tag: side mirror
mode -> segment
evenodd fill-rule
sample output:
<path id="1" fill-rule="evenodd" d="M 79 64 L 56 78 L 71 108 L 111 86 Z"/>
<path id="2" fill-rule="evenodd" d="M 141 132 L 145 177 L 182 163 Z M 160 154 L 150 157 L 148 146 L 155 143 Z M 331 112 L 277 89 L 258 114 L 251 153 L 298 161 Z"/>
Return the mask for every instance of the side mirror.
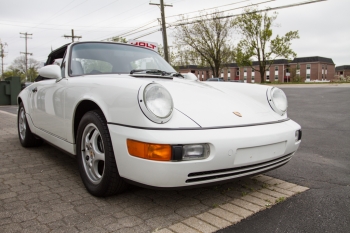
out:
<path id="1" fill-rule="evenodd" d="M 198 80 L 197 76 L 194 74 L 189 72 L 187 73 L 182 73 L 182 75 L 183 75 L 185 79 L 192 80 Z"/>
<path id="2" fill-rule="evenodd" d="M 51 79 L 60 79 L 62 78 L 61 74 L 61 70 L 59 66 L 57 65 L 48 65 L 43 67 L 38 71 L 40 76 Z"/>

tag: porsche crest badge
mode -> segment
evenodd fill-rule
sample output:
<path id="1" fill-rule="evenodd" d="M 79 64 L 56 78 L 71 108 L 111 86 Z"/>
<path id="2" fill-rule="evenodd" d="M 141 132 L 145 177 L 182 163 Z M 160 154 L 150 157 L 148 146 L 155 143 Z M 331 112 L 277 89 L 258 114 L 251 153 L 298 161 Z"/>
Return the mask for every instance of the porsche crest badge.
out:
<path id="1" fill-rule="evenodd" d="M 241 117 L 242 117 L 241 113 L 237 112 L 233 112 L 236 116 Z"/>

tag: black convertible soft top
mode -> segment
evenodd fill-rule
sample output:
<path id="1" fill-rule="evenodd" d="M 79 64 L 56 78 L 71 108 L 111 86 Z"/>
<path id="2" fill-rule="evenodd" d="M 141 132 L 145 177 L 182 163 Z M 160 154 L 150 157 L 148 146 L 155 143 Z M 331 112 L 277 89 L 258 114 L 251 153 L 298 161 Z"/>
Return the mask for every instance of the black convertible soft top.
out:
<path id="1" fill-rule="evenodd" d="M 69 45 L 72 43 L 67 43 L 69 44 L 66 44 L 62 46 L 57 49 L 53 50 L 49 55 L 47 60 L 45 64 L 46 65 L 44 66 L 49 65 L 53 63 L 55 59 L 63 58 L 68 46 Z"/>

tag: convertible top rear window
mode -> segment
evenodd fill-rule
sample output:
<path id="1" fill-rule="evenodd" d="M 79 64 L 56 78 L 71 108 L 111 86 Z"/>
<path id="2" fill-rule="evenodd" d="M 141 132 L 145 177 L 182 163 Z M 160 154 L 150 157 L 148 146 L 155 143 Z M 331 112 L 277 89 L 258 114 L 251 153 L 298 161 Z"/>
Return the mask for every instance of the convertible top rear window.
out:
<path id="1" fill-rule="evenodd" d="M 96 42 L 92 43 L 86 42 L 88 43 L 80 43 L 73 45 L 71 54 L 69 74 L 71 76 L 102 74 L 113 74 L 130 73 L 131 70 L 148 69 L 156 69 L 168 72 L 176 72 L 161 56 L 154 51 L 125 44 L 105 43 L 100 43 Z"/>

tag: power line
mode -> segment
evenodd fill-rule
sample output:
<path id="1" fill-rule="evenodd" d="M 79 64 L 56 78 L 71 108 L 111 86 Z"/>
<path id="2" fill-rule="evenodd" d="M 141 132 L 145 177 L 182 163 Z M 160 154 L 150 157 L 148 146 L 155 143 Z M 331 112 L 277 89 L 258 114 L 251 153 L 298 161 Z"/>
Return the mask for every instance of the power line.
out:
<path id="1" fill-rule="evenodd" d="M 248 7 L 247 5 L 239 7 L 238 7 L 226 10 L 219 11 L 217 12 L 211 13 L 208 15 L 218 14 L 216 13 L 221 13 L 225 12 L 230 11 L 241 9 Z M 255 6 L 262 4 L 263 4 L 275 1 L 276 0 L 268 0 L 266 1 L 257 3 L 249 5 L 250 7 Z M 202 17 L 200 16 L 193 16 L 195 17 L 187 18 L 185 20 L 197 18 Z M 174 21 L 176 22 L 180 21 L 180 22 L 184 20 L 177 20 L 179 21 Z"/>
<path id="2" fill-rule="evenodd" d="M 269 8 L 266 9 L 253 11 L 248 14 L 263 12 L 274 10 L 284 9 L 287 8 L 304 5 L 321 2 L 324 1 L 328 1 L 326 0 L 312 0 L 314 1 L 309 1 L 297 3 L 280 6 Z M 218 19 L 229 18 L 242 15 L 248 13 L 239 13 L 241 14 L 236 14 L 223 16 L 212 18 L 214 19 Z M 183 23 L 181 23 L 174 25 L 170 25 L 173 26 L 180 26 L 188 24 L 193 24 L 199 21 L 199 20 L 195 20 L 195 21 Z M 206 19 L 205 21 L 209 20 L 213 20 L 211 19 Z M 200 21 L 204 21 L 202 20 L 201 20 Z M 224 12 L 223 10 L 222 12 Z"/>
<path id="3" fill-rule="evenodd" d="M 321 2 L 324 1 L 328 1 L 326 0 L 314 0 L 312 1 L 302 2 L 298 3 L 285 5 L 276 7 L 269 8 L 261 10 L 252 11 L 251 13 L 256 13 L 282 9 L 299 6 L 304 5 Z M 206 21 L 216 19 L 220 19 L 233 17 L 242 15 L 247 13 L 241 13 L 239 14 L 230 15 L 224 16 L 216 17 L 212 19 L 206 19 L 203 21 Z M 166 28 L 177 26 L 180 26 L 189 24 L 193 24 L 204 20 L 194 20 L 194 21 L 170 25 Z M 151 34 L 155 32 L 150 33 Z M 220 13 L 219 11 L 218 13 Z M 199 15 L 198 17 L 200 17 Z M 149 35 L 148 33 L 147 35 Z M 138 38 L 140 38 L 139 36 Z"/>
<path id="4" fill-rule="evenodd" d="M 244 0 L 242 1 L 228 4 L 215 7 L 208 8 L 200 10 L 189 12 L 188 12 L 181 14 L 173 15 L 165 17 L 168 18 L 179 16 L 186 14 L 198 13 L 199 12 L 208 10 L 215 9 L 226 6 L 233 5 L 234 5 L 245 2 L 249 1 L 251 0 Z"/>
<path id="5" fill-rule="evenodd" d="M 126 33 L 118 35 L 119 37 L 122 36 L 128 36 L 133 35 L 146 30 L 153 28 L 158 26 L 159 25 L 155 25 L 135 32 L 132 32 L 136 30 L 129 31 Z M 230 11 L 238 9 L 247 7 L 247 4 L 246 6 L 230 9 L 224 11 Z M 252 5 L 257 5 L 273 1 L 276 1 L 274 0 L 269 0 L 267 1 L 254 4 Z M 171 27 L 173 23 L 184 21 L 182 20 L 178 20 L 171 23 L 168 23 Z M 233 3 L 229 4 L 220 6 L 218 7 L 221 7 L 229 5 L 233 5 Z M 215 9 L 213 8 L 207 8 L 207 9 L 200 10 L 202 11 L 211 9 Z M 193 18 L 197 18 L 201 16 L 194 16 L 196 17 L 191 17 Z M 201 11 L 193 11 L 195 12 L 191 12 L 189 13 L 199 12 Z M 225 12 L 223 11 L 218 11 L 220 12 L 216 12 L 216 13 Z M 244 1 L 240 1 L 242 2 L 237 2 L 239 3 L 246 2 Z M 153 32 L 153 33 L 158 31 L 158 30 L 154 31 Z M 177 15 L 172 15 L 175 16 L 179 16 Z M 149 35 L 150 34 L 145 34 L 145 35 Z M 169 27 L 168 25 L 167 29 Z M 141 36 L 137 37 L 140 38 L 140 37 Z M 179 14 L 182 15 L 184 14 Z M 252 6 L 251 4 L 250 6 Z M 171 15 L 170 17 L 172 17 Z M 166 18 L 168 18 L 167 16 Z"/>
<path id="6" fill-rule="evenodd" d="M 129 34 L 148 25 L 149 25 L 157 21 L 158 20 L 153 20 L 137 28 L 132 30 L 119 35 L 116 37 L 121 37 L 128 36 L 128 34 Z M 149 29 L 153 27 L 156 27 L 154 26 L 144 29 L 145 30 Z M 108 40 L 112 38 L 113 37 L 105 39 L 103 40 Z M 144 31 L 142 30 L 138 32 Z"/>

